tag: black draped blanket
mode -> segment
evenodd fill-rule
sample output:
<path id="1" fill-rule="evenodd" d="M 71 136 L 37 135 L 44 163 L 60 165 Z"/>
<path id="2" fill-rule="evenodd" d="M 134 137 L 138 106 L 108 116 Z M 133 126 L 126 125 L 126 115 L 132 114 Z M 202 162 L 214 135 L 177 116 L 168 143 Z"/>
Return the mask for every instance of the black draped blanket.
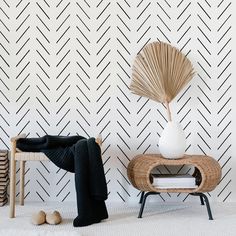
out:
<path id="1" fill-rule="evenodd" d="M 73 224 L 76 227 L 81 226 L 85 226 L 100 222 L 102 220 L 108 218 L 108 215 L 105 203 L 107 196 L 107 188 L 101 156 L 101 151 L 99 145 L 96 143 L 94 138 L 85 139 L 84 137 L 78 136 L 53 136 L 48 135 L 38 138 L 22 138 L 17 141 L 17 148 L 22 151 L 31 152 L 42 152 L 57 166 L 67 171 L 75 173 L 75 184 L 77 199 L 78 216 L 74 219 Z"/>

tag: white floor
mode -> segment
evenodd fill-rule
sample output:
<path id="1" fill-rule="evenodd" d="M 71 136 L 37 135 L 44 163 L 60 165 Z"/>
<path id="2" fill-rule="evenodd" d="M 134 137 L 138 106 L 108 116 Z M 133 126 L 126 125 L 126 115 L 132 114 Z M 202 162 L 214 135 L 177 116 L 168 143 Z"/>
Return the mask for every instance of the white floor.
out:
<path id="1" fill-rule="evenodd" d="M 162 203 L 158 205 L 157 203 L 148 203 L 144 211 L 143 218 L 138 220 L 137 216 L 139 209 L 139 204 L 108 204 L 109 215 L 109 219 L 103 222 L 89 226 L 75 229 L 72 225 L 72 221 L 76 214 L 76 203 L 63 203 L 28 203 L 24 206 L 17 206 L 17 217 L 13 219 L 8 219 L 9 206 L 0 207 L 0 236 L 19 236 L 23 235 L 42 236 L 40 235 L 48 236 L 55 235 L 60 236 L 64 235 L 69 236 L 110 236 L 114 235 L 121 236 L 152 236 L 156 235 L 161 236 L 214 236 L 236 236 L 236 203 L 224 203 L 212 204 L 213 221 L 208 220 L 207 212 L 205 207 L 195 203 Z M 33 212 L 43 209 L 47 212 L 59 210 L 63 218 L 62 224 L 55 226 L 51 226 L 46 224 L 39 226 L 33 226 L 30 222 L 30 217 Z"/>

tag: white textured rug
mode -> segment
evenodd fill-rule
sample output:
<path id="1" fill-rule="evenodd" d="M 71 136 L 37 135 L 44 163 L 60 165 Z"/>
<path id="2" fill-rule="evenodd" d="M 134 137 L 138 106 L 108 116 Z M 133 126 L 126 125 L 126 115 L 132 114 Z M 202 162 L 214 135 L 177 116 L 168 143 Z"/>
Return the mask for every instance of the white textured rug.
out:
<path id="1" fill-rule="evenodd" d="M 28 230 L 20 229 L 22 230 L 16 229 L 2 229 L 4 230 L 0 230 L 0 235 L 3 236 L 68 236 L 68 232 L 66 231 L 59 231 L 41 230 L 40 229 L 34 230 Z M 72 236 L 78 236 L 81 235 L 77 232 L 70 232 L 69 235 Z"/>
<path id="2" fill-rule="evenodd" d="M 207 212 L 205 207 L 195 203 L 147 203 L 142 219 L 138 219 L 139 204 L 108 204 L 109 215 L 109 219 L 97 224 L 80 228 L 73 228 L 72 223 L 73 219 L 76 215 L 76 204 L 67 202 L 61 203 L 28 203 L 27 201 L 25 206 L 17 206 L 17 217 L 13 219 L 8 219 L 9 206 L 0 208 L 0 236 L 42 236 L 40 235 L 49 236 L 111 236 L 161 236 L 236 236 L 236 203 L 228 203 L 212 204 L 213 221 L 208 220 Z M 42 209 L 48 212 L 55 210 L 59 210 L 63 218 L 62 224 L 55 226 L 45 224 L 41 226 L 33 226 L 30 222 L 30 217 L 33 212 Z"/>

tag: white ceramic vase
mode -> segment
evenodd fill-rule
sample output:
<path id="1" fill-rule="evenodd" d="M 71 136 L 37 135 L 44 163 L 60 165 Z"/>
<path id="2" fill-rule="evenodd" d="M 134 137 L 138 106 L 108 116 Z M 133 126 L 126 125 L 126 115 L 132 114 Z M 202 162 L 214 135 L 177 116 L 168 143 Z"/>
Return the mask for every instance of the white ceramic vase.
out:
<path id="1" fill-rule="evenodd" d="M 186 140 L 184 132 L 182 127 L 180 123 L 172 121 L 169 121 L 163 131 L 159 140 L 159 149 L 162 156 L 169 159 L 177 159 L 183 157 L 186 147 Z"/>

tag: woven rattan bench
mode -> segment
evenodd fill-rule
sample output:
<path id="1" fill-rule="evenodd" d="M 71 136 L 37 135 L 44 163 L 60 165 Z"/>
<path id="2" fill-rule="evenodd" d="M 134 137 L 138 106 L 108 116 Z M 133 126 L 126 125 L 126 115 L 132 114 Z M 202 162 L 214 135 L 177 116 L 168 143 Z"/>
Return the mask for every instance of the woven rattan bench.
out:
<path id="1" fill-rule="evenodd" d="M 28 161 L 49 161 L 48 157 L 43 153 L 39 152 L 22 152 L 19 150 L 17 150 L 16 146 L 17 140 L 21 138 L 25 138 L 27 136 L 24 134 L 22 134 L 15 137 L 11 138 L 11 153 L 10 174 L 10 218 L 14 218 L 15 216 L 15 212 L 16 184 L 16 161 L 20 161 L 20 193 L 19 195 L 20 205 L 24 205 L 24 186 L 25 162 Z M 101 146 L 102 144 L 102 139 L 100 135 L 96 138 L 96 142 Z"/>
<path id="2" fill-rule="evenodd" d="M 200 155 L 186 155 L 182 158 L 176 160 L 163 158 L 160 154 L 145 154 L 143 155 L 139 155 L 133 158 L 129 163 L 127 171 L 128 177 L 134 187 L 142 191 L 140 200 L 141 206 L 138 218 L 141 218 L 145 204 L 147 196 L 154 194 L 159 194 L 165 192 L 173 192 L 177 193 L 181 192 L 188 193 L 195 196 L 200 196 L 201 204 L 204 205 L 204 199 L 205 201 L 210 221 L 213 219 L 208 199 L 204 192 L 208 192 L 212 191 L 216 187 L 220 180 L 221 176 L 221 168 L 218 162 L 214 159 L 212 157 Z M 191 188 L 173 188 L 165 189 L 154 187 L 152 184 L 152 179 L 151 172 L 155 167 L 164 166 L 176 166 L 189 165 L 194 167 L 194 171 L 193 175 L 196 179 L 197 187 L 193 189 Z"/>

